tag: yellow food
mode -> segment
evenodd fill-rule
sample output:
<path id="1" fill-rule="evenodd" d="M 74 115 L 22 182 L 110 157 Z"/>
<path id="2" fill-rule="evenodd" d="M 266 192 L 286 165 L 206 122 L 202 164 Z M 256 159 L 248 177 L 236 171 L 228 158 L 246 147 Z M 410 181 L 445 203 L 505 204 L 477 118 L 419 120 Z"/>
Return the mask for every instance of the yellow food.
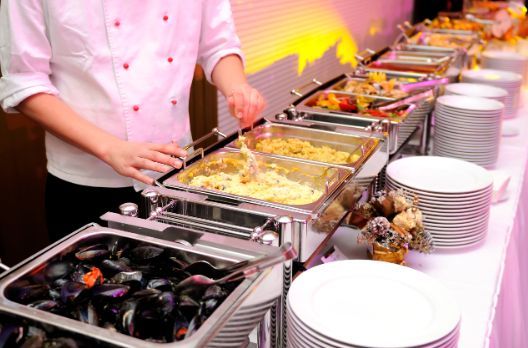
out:
<path id="1" fill-rule="evenodd" d="M 227 173 L 221 172 L 206 176 L 202 175 L 197 176 L 192 179 L 189 184 L 193 186 L 217 190 L 236 195 L 254 198 L 271 202 L 293 205 L 302 205 L 311 203 L 322 197 L 322 192 L 311 187 L 291 180 L 273 170 L 260 171 L 253 177 L 249 181 L 239 173 Z"/>
<path id="2" fill-rule="evenodd" d="M 346 164 L 355 162 L 361 157 L 357 154 L 351 154 L 348 152 L 340 151 L 326 145 L 320 146 L 314 146 L 311 142 L 295 138 L 268 138 L 258 140 L 256 146 L 257 151 L 268 153 L 317 161 L 335 164 Z"/>

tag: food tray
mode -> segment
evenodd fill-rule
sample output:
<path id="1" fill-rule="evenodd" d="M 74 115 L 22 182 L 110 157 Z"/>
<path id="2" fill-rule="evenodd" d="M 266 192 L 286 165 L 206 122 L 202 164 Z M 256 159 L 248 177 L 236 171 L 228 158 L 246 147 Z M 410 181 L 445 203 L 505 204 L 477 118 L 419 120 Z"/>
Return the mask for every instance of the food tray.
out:
<path id="1" fill-rule="evenodd" d="M 448 68 L 451 57 L 444 57 L 444 58 L 424 60 L 395 58 L 393 59 L 382 58 L 368 64 L 366 68 L 373 69 L 380 69 L 400 71 L 415 72 L 429 74 L 435 74 L 440 75 Z"/>
<path id="2" fill-rule="evenodd" d="M 355 101 L 356 96 L 338 91 L 326 90 L 324 91 L 319 91 L 302 101 L 297 108 L 300 111 L 304 111 L 316 113 L 322 113 L 330 115 L 335 115 L 339 117 L 349 117 L 350 119 L 354 119 L 376 121 L 382 121 L 386 120 L 392 123 L 399 123 L 405 120 L 410 113 L 414 110 L 414 104 L 398 103 L 393 99 L 387 100 L 387 98 L 375 96 L 367 96 L 372 101 L 367 110 L 377 111 L 378 110 L 388 113 L 396 113 L 399 115 L 390 117 L 373 114 L 350 112 L 339 110 L 332 110 L 322 107 L 316 105 L 319 98 L 332 93 L 339 99 L 344 98 L 351 98 Z"/>
<path id="3" fill-rule="evenodd" d="M 264 315 L 260 309 L 272 306 L 271 300 L 280 295 L 280 284 L 275 290 L 267 289 L 270 294 L 263 297 L 262 301 L 256 300 L 252 294 L 272 272 L 268 270 L 241 281 L 238 285 L 234 284 L 230 293 L 193 334 L 180 341 L 168 343 L 159 343 L 147 341 L 118 332 L 32 307 L 13 301 L 14 289 L 27 279 L 38 284 L 46 279 L 40 276 L 49 269 L 48 265 L 59 262 L 69 254 L 74 253 L 82 246 L 102 243 L 109 246 L 124 245 L 128 242 L 143 246 L 152 246 L 164 249 L 167 257 L 171 255 L 190 260 L 205 259 L 218 266 L 226 265 L 261 255 L 261 252 L 271 247 L 261 246 L 233 239 L 229 245 L 225 245 L 209 242 L 206 248 L 195 245 L 185 246 L 166 239 L 154 238 L 142 235 L 91 225 L 71 235 L 18 265 L 1 276 L 0 283 L 0 312 L 45 324 L 52 327 L 95 339 L 110 345 L 132 347 L 149 347 L 153 346 L 170 347 L 208 346 L 210 342 L 222 343 L 223 328 L 227 327 L 236 314 L 237 310 L 251 299 L 252 306 L 245 309 L 246 313 L 253 312 L 251 308 L 259 309 L 254 313 Z M 200 236 L 205 234 L 179 228 L 182 235 L 191 233 Z M 172 226 L 172 233 L 179 234 Z M 251 329 L 243 332 L 247 335 Z"/>
<path id="4" fill-rule="evenodd" d="M 378 147 L 380 143 L 379 139 L 373 137 L 369 137 L 351 134 L 342 134 L 326 131 L 273 123 L 265 123 L 245 133 L 246 143 L 249 149 L 258 153 L 256 146 L 257 142 L 262 139 L 298 139 L 310 142 L 313 145 L 318 147 L 325 146 L 341 151 L 347 152 L 358 156 L 356 161 L 349 163 L 331 163 L 301 158 L 294 156 L 288 156 L 299 160 L 340 167 L 354 171 L 358 170 Z M 234 148 L 239 148 L 238 140 L 227 145 Z M 275 156 L 282 157 L 287 157 L 275 154 Z"/>
<path id="5" fill-rule="evenodd" d="M 255 157 L 260 170 L 265 170 L 271 166 L 276 166 L 288 179 L 306 184 L 313 188 L 323 192 L 320 198 L 308 204 L 298 205 L 281 204 L 248 197 L 231 194 L 221 191 L 188 185 L 196 175 L 207 175 L 218 170 L 228 173 L 238 172 L 242 169 L 241 165 L 246 162 L 243 156 L 237 149 L 222 148 L 208 155 L 204 158 L 179 171 L 163 181 L 165 187 L 194 192 L 200 192 L 219 199 L 225 199 L 235 202 L 249 202 L 261 205 L 285 208 L 301 211 L 312 211 L 321 206 L 323 202 L 351 176 L 350 171 L 333 166 L 304 162 L 286 158 L 257 153 Z"/>

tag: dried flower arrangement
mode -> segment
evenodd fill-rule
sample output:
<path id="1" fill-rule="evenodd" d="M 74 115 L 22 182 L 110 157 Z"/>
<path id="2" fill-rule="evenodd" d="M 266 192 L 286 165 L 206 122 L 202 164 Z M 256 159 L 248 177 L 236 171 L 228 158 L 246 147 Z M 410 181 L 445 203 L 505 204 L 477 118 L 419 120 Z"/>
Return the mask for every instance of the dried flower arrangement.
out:
<path id="1" fill-rule="evenodd" d="M 430 253 L 433 248 L 433 243 L 431 235 L 424 230 L 422 219 L 422 213 L 417 207 L 418 198 L 416 196 L 412 202 L 406 199 L 401 189 L 397 191 L 379 191 L 374 194 L 370 201 L 356 205 L 351 215 L 349 223 L 356 226 L 362 230 L 358 238 L 358 242 L 372 244 L 375 252 L 384 254 L 386 259 L 388 254 L 398 252 L 402 255 L 401 258 L 406 254 L 407 249 L 416 250 L 423 253 Z M 401 260 L 396 263 L 404 263 L 402 258 Z M 378 259 L 384 259 L 383 256 Z"/>

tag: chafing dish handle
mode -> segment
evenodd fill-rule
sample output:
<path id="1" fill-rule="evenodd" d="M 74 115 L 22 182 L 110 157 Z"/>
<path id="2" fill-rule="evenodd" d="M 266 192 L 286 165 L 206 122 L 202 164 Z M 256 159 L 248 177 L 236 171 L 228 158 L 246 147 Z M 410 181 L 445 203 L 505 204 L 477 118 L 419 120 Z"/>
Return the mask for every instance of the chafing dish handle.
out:
<path id="1" fill-rule="evenodd" d="M 366 49 L 355 54 L 354 55 L 354 56 L 360 65 L 361 64 L 365 61 L 371 58 L 377 52 L 371 49 L 367 48 Z"/>
<path id="2" fill-rule="evenodd" d="M 219 136 L 223 138 L 225 138 L 228 136 L 218 130 L 218 128 L 213 128 L 211 131 L 198 139 L 187 145 L 183 147 L 184 150 L 188 150 L 188 149 L 197 145 L 204 141 L 210 137 L 214 135 Z"/>
<path id="3" fill-rule="evenodd" d="M 317 85 L 318 87 L 324 84 L 315 78 L 313 78 L 310 82 L 297 88 L 292 89 L 290 92 L 290 94 L 300 97 L 303 97 L 302 90 L 308 87 L 313 84 Z"/>

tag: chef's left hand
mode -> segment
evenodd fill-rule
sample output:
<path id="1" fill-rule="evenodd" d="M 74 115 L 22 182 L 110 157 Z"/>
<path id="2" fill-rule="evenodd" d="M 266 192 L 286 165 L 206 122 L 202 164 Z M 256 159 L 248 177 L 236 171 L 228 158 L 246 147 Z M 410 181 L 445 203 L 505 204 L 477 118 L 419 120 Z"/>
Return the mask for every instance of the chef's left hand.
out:
<path id="1" fill-rule="evenodd" d="M 263 96 L 255 89 L 245 82 L 244 84 L 237 85 L 227 97 L 229 108 L 231 113 L 235 118 L 239 119 L 240 127 L 243 128 L 251 125 L 260 114 L 265 106 L 265 102 Z"/>

